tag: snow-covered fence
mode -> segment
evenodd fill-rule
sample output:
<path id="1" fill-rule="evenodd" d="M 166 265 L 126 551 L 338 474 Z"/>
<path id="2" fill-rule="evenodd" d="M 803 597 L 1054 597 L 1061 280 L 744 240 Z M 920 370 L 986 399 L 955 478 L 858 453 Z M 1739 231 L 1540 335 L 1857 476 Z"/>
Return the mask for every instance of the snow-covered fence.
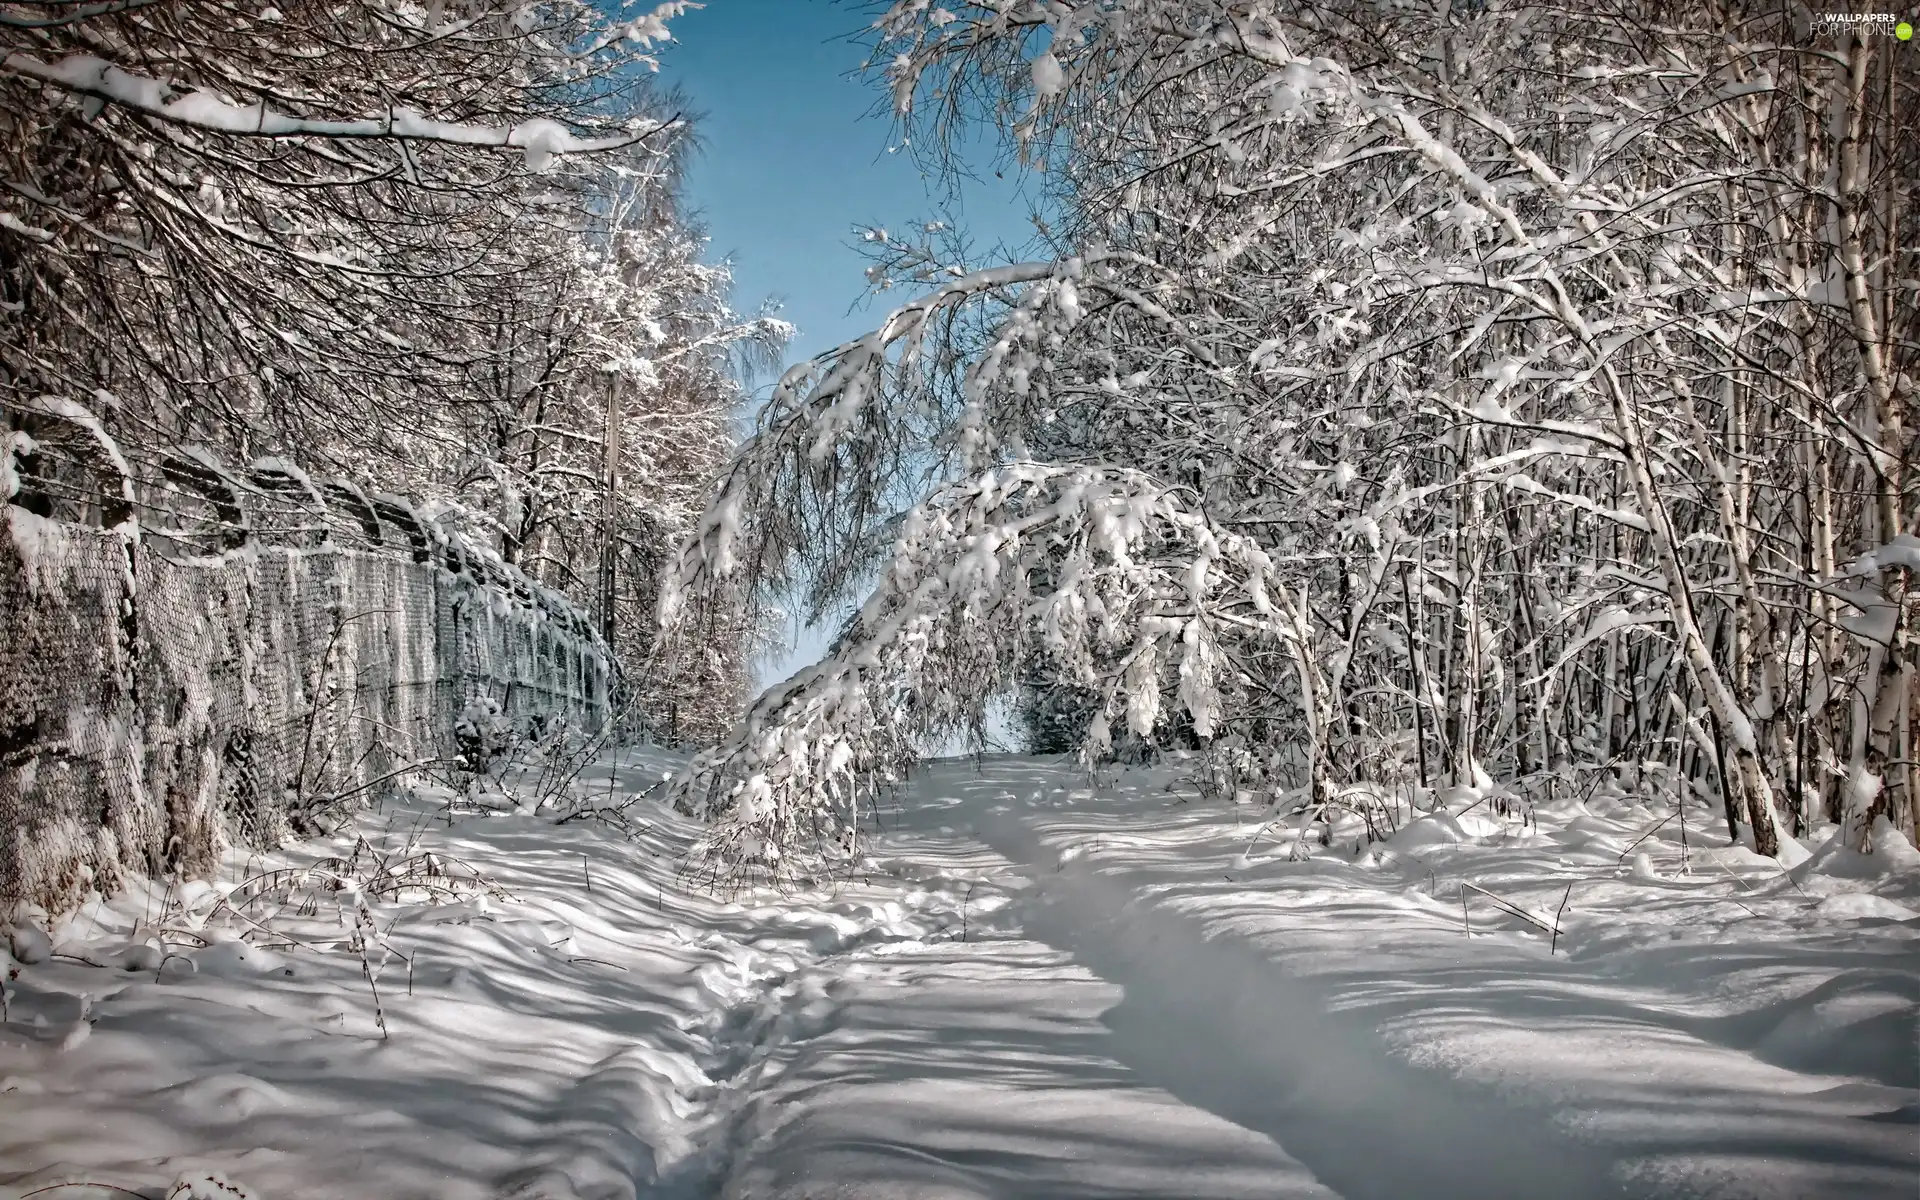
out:
<path id="1" fill-rule="evenodd" d="M 0 538 L 0 911 L 23 902 L 61 911 L 94 886 L 111 892 L 125 872 L 204 874 L 225 843 L 265 846 L 318 823 L 417 763 L 449 760 L 457 751 L 456 725 L 485 709 L 537 733 L 566 724 L 593 730 L 606 721 L 612 660 L 588 620 L 566 601 L 495 558 L 449 514 L 424 514 L 397 496 L 369 496 L 347 482 L 318 484 L 290 464 L 266 459 L 240 471 L 195 448 L 130 466 L 82 409 L 41 405 L 26 433 L 0 431 L 0 489 L 7 535 Z"/>

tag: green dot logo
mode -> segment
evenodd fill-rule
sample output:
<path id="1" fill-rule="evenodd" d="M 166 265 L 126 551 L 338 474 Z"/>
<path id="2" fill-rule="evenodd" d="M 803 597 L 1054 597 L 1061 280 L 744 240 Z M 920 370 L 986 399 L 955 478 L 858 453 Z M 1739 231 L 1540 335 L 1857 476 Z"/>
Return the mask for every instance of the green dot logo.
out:
<path id="1" fill-rule="evenodd" d="M 1896 26 L 1894 31 L 1896 36 L 1899 40 L 1906 41 L 1910 40 L 1913 35 L 1913 26 L 1909 23 L 1905 21 L 1901 21 Z"/>

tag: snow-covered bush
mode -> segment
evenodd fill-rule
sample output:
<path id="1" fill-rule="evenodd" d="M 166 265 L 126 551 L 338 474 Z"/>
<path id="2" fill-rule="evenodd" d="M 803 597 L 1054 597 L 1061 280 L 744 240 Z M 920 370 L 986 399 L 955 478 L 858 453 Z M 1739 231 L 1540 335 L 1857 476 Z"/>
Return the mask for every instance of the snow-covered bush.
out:
<path id="1" fill-rule="evenodd" d="M 499 701 L 490 696 L 480 696 L 468 702 L 457 717 L 454 727 L 454 741 L 461 768 L 475 776 L 491 775 L 498 760 L 511 749 L 516 739 L 516 731 L 512 721 L 503 713 Z"/>

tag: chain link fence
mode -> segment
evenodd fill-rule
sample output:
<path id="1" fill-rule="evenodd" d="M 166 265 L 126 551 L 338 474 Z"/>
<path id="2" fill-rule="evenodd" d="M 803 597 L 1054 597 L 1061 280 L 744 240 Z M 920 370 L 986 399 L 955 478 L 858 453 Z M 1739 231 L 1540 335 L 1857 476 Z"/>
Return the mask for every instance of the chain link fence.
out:
<path id="1" fill-rule="evenodd" d="M 228 844 L 270 847 L 289 835 L 310 833 L 407 772 L 457 760 L 459 729 L 481 716 L 538 736 L 568 727 L 597 731 L 608 719 L 614 662 L 588 620 L 568 602 L 492 556 L 457 513 L 422 514 L 400 497 L 370 496 L 347 482 L 320 484 L 275 459 L 231 469 L 203 450 L 182 449 L 149 462 L 128 462 L 83 409 L 43 401 L 32 413 L 0 414 L 0 489 L 6 529 L 0 539 L 0 915 L 23 904 L 67 912 L 92 889 L 112 893 L 128 874 L 205 876 Z"/>

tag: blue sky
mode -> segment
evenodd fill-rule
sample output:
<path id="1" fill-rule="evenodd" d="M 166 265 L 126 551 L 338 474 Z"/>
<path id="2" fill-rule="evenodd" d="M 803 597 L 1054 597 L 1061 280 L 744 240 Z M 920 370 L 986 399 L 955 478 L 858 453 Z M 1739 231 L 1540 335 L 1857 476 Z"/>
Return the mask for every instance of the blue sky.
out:
<path id="1" fill-rule="evenodd" d="M 951 213 L 984 244 L 1025 242 L 1032 234 L 1014 172 L 1005 181 L 994 179 L 985 152 L 977 156 L 984 181 L 962 188 L 955 208 L 937 211 L 946 190 L 924 175 L 906 148 L 888 152 L 898 136 L 888 116 L 870 112 L 879 89 L 855 76 L 865 51 L 846 37 L 865 24 L 863 7 L 831 0 L 712 0 L 671 23 L 676 43 L 661 51 L 662 79 L 686 92 L 698 117 L 702 148 L 690 172 L 690 199 L 709 227 L 714 253 L 735 259 L 737 308 L 750 311 L 766 298 L 783 299 L 783 315 L 801 328 L 790 358 L 806 357 L 863 333 L 873 324 L 875 310 L 847 311 L 864 294 L 863 260 L 849 245 L 854 224 L 901 228 L 913 220 Z"/>
<path id="2" fill-rule="evenodd" d="M 914 220 L 950 216 L 971 234 L 976 246 L 1021 245 L 1033 235 L 1015 171 L 997 180 L 985 145 L 973 160 L 980 178 L 950 197 L 943 183 L 924 175 L 907 148 L 889 151 L 899 135 L 888 116 L 871 111 L 880 89 L 854 74 L 865 52 L 847 37 L 864 25 L 862 6 L 826 0 L 710 0 L 671 23 L 675 43 L 660 52 L 662 80 L 684 91 L 697 118 L 702 148 L 690 170 L 689 199 L 710 230 L 713 253 L 735 261 L 735 308 L 752 312 L 765 298 L 781 301 L 781 316 L 799 326 L 789 362 L 821 352 L 870 330 L 883 311 L 876 302 L 849 312 L 865 293 L 864 260 L 851 246 L 855 225 L 900 229 Z M 824 648 L 825 631 L 788 631 L 792 646 L 762 666 L 763 683 L 780 679 Z"/>

